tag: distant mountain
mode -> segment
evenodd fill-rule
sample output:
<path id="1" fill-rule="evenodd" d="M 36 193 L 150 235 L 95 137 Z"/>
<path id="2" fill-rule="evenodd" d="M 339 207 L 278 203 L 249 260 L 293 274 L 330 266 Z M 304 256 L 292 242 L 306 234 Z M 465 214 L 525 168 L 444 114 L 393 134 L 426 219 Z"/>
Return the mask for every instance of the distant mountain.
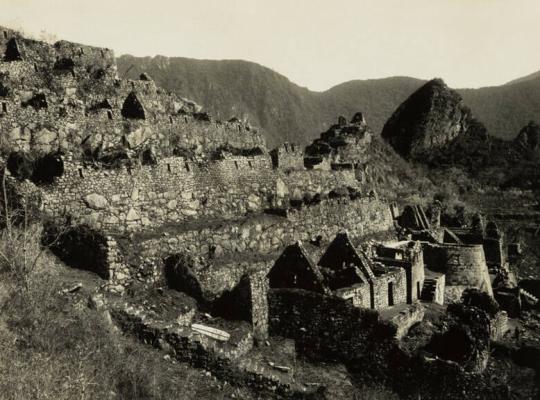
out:
<path id="1" fill-rule="evenodd" d="M 512 85 L 512 84 L 524 82 L 537 79 L 538 78 L 540 78 L 540 71 L 537 71 L 535 72 L 520 78 L 515 79 L 505 84 L 508 85 Z"/>
<path id="2" fill-rule="evenodd" d="M 526 125 L 530 120 L 540 120 L 540 77 L 516 83 L 493 87 L 489 87 L 478 89 L 463 89 L 457 91 L 462 95 L 465 104 L 471 108 L 473 115 L 485 125 L 489 133 L 495 136 L 506 139 L 512 139 L 516 137 L 522 127 Z"/>
<path id="3" fill-rule="evenodd" d="M 233 60 L 219 61 L 157 56 L 153 57 L 135 57 L 127 55 L 118 58 L 118 70 L 121 77 L 136 79 L 142 72 L 146 72 L 161 86 L 181 96 L 203 104 L 208 111 L 220 119 L 228 119 L 234 116 L 250 119 L 251 123 L 264 129 L 269 148 L 285 141 L 307 144 L 328 128 L 337 115 L 344 115 L 348 118 L 358 111 L 362 112 L 375 132 L 380 132 L 385 123 L 400 104 L 426 81 L 408 77 L 399 77 L 371 80 L 358 80 L 346 82 L 323 92 L 314 92 L 290 82 L 287 78 L 267 68 L 252 62 Z M 490 134 L 503 138 L 514 138 L 523 126 L 531 120 L 540 120 L 540 77 L 531 76 L 525 80 L 496 87 L 458 90 L 476 118 L 486 126 Z"/>
<path id="4" fill-rule="evenodd" d="M 449 88 L 441 79 L 435 79 L 426 83 L 405 100 L 392 115 L 384 126 L 381 135 L 394 149 L 398 153 L 408 160 L 428 165 L 429 175 L 442 177 L 444 181 L 460 179 L 460 175 L 455 173 L 456 168 L 465 172 L 483 185 L 505 187 L 515 187 L 534 189 L 540 187 L 540 153 L 539 148 L 540 126 L 532 120 L 524 126 L 514 140 L 504 140 L 488 134 L 483 124 L 474 118 L 458 92 Z"/>

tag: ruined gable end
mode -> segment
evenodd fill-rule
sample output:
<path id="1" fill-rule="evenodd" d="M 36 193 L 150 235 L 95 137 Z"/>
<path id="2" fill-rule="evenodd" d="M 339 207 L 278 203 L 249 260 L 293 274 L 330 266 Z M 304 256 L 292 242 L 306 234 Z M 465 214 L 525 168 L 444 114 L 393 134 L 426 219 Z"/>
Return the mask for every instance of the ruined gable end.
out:
<path id="1" fill-rule="evenodd" d="M 7 43 L 6 46 L 6 50 L 4 56 L 4 61 L 10 62 L 13 61 L 21 61 L 23 60 L 22 53 L 21 53 L 19 45 L 15 38 L 11 38 Z"/>
<path id="2" fill-rule="evenodd" d="M 269 283 L 271 288 L 297 288 L 321 293 L 325 292 L 322 275 L 316 269 L 315 265 L 307 255 L 301 245 L 298 243 L 287 247 L 271 269 L 268 275 Z"/>
<path id="3" fill-rule="evenodd" d="M 130 92 L 123 104 L 121 113 L 124 118 L 135 119 L 146 119 L 145 109 L 143 105 L 134 92 Z"/>
<path id="4" fill-rule="evenodd" d="M 365 255 L 357 251 L 346 232 L 338 233 L 319 261 L 318 265 L 322 268 L 322 272 L 329 287 L 333 290 L 353 285 L 359 283 L 371 281 L 374 277 L 369 261 Z"/>

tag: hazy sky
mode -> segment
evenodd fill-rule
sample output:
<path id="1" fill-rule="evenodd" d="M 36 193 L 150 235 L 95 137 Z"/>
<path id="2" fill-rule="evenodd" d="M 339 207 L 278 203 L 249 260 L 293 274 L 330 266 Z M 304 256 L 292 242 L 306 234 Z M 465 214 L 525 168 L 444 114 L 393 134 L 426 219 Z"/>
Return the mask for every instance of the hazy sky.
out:
<path id="1" fill-rule="evenodd" d="M 452 87 L 475 87 L 500 84 L 540 69 L 540 52 L 537 47 L 540 36 L 540 0 L 278 0 L 0 0 L 0 24 L 18 27 L 37 35 L 43 29 L 63 39 L 115 49 L 117 55 L 128 53 L 141 56 L 157 54 L 210 59 L 245 59 L 265 65 L 285 75 L 294 82 L 314 90 L 324 90 L 343 81 L 405 75 L 423 78 L 442 77 Z"/>

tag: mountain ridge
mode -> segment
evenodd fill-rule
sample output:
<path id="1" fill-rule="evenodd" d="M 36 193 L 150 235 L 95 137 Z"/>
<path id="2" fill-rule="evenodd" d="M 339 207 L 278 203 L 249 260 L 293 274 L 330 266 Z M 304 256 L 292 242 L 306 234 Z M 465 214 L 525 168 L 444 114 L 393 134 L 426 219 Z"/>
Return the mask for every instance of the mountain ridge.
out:
<path id="1" fill-rule="evenodd" d="M 514 79 L 504 84 L 505 85 L 512 85 L 512 84 L 524 82 L 535 79 L 540 78 L 540 70 L 538 70 L 522 77 Z"/>
<path id="2" fill-rule="evenodd" d="M 338 115 L 351 115 L 361 110 L 375 133 L 380 133 L 385 123 L 399 105 L 427 81 L 422 79 L 403 76 L 349 81 L 338 84 L 324 91 L 314 91 L 296 84 L 283 75 L 257 63 L 241 60 L 200 60 L 191 58 L 158 56 L 150 57 L 139 57 L 123 55 L 117 58 L 119 75 L 128 78 L 135 78 L 143 72 L 149 73 L 159 85 L 183 97 L 192 99 L 206 107 L 209 112 L 222 119 L 227 119 L 235 116 L 247 119 L 264 130 L 269 147 L 275 146 L 286 141 L 306 145 L 329 127 L 329 123 Z M 504 85 L 474 89 L 457 89 L 474 116 L 484 124 L 490 134 L 503 139 L 513 139 L 528 121 L 540 118 L 540 76 Z"/>

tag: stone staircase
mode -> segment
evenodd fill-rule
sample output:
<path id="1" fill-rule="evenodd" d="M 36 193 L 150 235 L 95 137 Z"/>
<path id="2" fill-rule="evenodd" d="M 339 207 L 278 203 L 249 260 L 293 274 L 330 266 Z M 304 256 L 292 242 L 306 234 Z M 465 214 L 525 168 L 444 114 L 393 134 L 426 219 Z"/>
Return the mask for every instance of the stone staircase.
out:
<path id="1" fill-rule="evenodd" d="M 528 299 L 530 303 L 535 304 L 537 304 L 539 300 L 538 298 L 529 292 L 522 288 L 520 288 L 520 295 Z"/>
<path id="2" fill-rule="evenodd" d="M 426 278 L 424 281 L 423 287 L 421 293 L 420 299 L 424 301 L 434 302 L 435 298 L 435 293 L 437 284 L 435 279 L 430 278 Z"/>

